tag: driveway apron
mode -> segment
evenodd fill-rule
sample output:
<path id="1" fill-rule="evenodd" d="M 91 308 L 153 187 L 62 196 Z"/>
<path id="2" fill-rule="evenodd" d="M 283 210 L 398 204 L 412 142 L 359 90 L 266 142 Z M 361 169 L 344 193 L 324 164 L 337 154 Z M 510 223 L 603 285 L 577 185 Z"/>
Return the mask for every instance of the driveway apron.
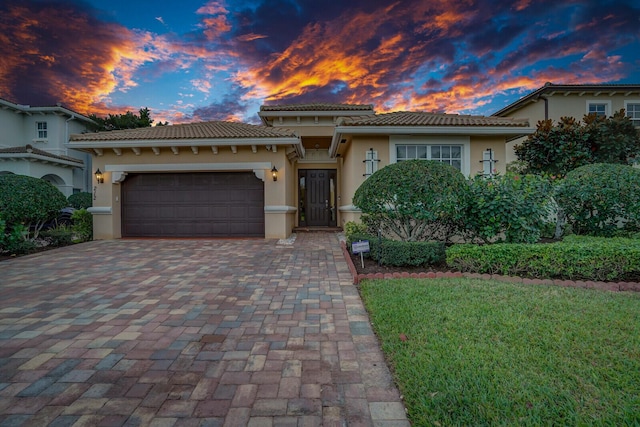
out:
<path id="1" fill-rule="evenodd" d="M 0 262 L 0 426 L 409 426 L 403 407 L 334 233 L 300 233 L 294 243 L 271 240 L 117 240 L 90 242 Z"/>

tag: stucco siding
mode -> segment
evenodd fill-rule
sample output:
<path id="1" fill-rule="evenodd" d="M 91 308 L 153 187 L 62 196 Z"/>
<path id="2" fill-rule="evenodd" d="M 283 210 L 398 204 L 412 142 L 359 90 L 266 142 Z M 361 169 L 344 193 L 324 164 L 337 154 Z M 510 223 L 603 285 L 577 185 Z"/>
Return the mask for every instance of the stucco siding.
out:
<path id="1" fill-rule="evenodd" d="M 217 155 L 209 148 L 199 147 L 196 155 L 189 146 L 178 149 L 180 154 L 176 155 L 168 148 L 162 148 L 159 155 L 155 155 L 150 148 L 142 148 L 138 156 L 130 149 L 122 149 L 122 155 L 118 156 L 111 150 L 104 149 L 102 156 L 94 156 L 93 167 L 101 169 L 104 173 L 104 184 L 98 184 L 93 177 L 94 211 L 94 235 L 96 239 L 108 239 L 121 237 L 121 187 L 119 183 L 113 183 L 114 179 L 126 179 L 126 173 L 152 171 L 170 173 L 225 170 L 236 171 L 253 171 L 256 165 L 262 165 L 257 174 L 264 179 L 265 203 L 265 238 L 285 238 L 289 236 L 294 225 L 295 215 L 294 195 L 295 171 L 294 165 L 287 159 L 284 147 L 279 148 L 276 152 L 266 151 L 264 147 L 258 147 L 254 154 L 250 146 L 238 146 L 235 154 L 227 147 L 220 147 Z M 278 170 L 278 180 L 273 182 L 270 170 L 274 165 Z M 119 173 L 125 171 L 124 176 Z"/>

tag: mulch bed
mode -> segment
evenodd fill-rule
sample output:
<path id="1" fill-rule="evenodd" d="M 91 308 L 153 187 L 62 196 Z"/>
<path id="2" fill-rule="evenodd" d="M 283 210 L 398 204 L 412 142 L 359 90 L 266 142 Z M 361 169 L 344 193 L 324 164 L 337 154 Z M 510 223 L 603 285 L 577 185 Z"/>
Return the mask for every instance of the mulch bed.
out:
<path id="1" fill-rule="evenodd" d="M 359 253 L 356 255 L 350 253 L 350 256 L 358 274 L 395 273 L 401 273 L 405 272 L 410 273 L 447 272 L 452 270 L 444 264 L 426 267 L 418 266 L 419 267 L 411 266 L 396 267 L 390 266 L 380 265 L 375 261 L 369 258 L 364 258 L 364 267 L 363 269 Z"/>

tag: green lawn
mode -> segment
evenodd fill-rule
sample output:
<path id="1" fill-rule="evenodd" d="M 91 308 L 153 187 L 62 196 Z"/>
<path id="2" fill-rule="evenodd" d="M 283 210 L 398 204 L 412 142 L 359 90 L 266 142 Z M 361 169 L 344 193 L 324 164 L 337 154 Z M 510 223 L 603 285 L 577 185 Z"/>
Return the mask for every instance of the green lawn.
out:
<path id="1" fill-rule="evenodd" d="M 361 292 L 373 324 L 401 391 L 414 426 L 483 425 L 640 425 L 640 295 L 561 287 L 521 285 L 473 279 L 393 279 L 361 282 Z"/>

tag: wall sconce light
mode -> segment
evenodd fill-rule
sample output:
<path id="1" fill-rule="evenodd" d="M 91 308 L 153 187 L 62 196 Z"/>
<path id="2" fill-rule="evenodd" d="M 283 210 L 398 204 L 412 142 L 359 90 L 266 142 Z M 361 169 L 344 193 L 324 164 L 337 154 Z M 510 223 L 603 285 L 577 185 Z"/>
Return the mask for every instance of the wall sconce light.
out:
<path id="1" fill-rule="evenodd" d="M 271 171 L 272 177 L 274 182 L 277 181 L 277 175 L 278 171 L 276 167 L 274 166 Z"/>
<path id="2" fill-rule="evenodd" d="M 104 178 L 103 174 L 100 170 L 99 168 L 98 168 L 95 173 L 95 175 L 97 183 L 104 183 Z"/>

